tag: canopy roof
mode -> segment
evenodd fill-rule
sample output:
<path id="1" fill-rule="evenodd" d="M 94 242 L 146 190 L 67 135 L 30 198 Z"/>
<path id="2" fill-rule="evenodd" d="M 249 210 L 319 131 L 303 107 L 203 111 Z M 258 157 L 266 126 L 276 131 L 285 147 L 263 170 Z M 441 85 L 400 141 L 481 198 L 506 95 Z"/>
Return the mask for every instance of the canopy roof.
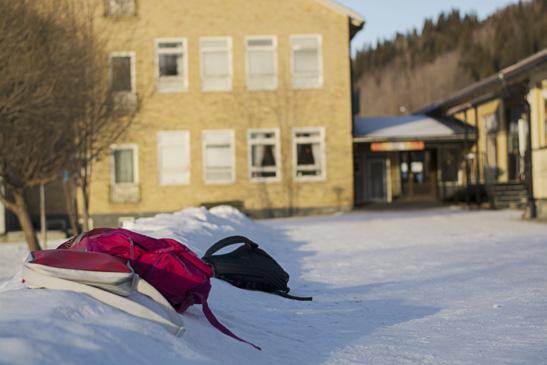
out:
<path id="1" fill-rule="evenodd" d="M 475 128 L 464 123 L 454 118 L 444 117 L 432 117 L 421 114 L 416 115 L 375 117 L 356 117 L 354 121 L 353 136 L 354 142 L 393 141 L 408 141 L 412 140 L 429 141 L 463 141 L 466 137 L 466 129 L 467 131 L 467 138 L 471 140 L 475 139 Z"/>

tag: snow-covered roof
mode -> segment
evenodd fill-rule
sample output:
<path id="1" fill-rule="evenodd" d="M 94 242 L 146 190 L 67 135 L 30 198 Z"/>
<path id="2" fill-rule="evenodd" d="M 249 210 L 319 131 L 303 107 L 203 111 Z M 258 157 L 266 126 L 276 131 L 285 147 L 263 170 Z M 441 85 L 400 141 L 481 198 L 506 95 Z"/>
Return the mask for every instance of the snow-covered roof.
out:
<path id="1" fill-rule="evenodd" d="M 356 117 L 354 121 L 353 136 L 355 142 L 382 141 L 418 139 L 426 141 L 429 140 L 463 140 L 465 137 L 465 130 L 467 129 L 469 140 L 475 137 L 475 129 L 453 118 L 440 118 L 419 114 L 421 115 L 392 116 L 376 117 Z"/>
<path id="2" fill-rule="evenodd" d="M 349 17 L 353 25 L 359 27 L 363 25 L 364 21 L 363 17 L 351 9 L 345 6 L 334 0 L 316 0 L 320 3 L 324 5 L 341 14 Z"/>

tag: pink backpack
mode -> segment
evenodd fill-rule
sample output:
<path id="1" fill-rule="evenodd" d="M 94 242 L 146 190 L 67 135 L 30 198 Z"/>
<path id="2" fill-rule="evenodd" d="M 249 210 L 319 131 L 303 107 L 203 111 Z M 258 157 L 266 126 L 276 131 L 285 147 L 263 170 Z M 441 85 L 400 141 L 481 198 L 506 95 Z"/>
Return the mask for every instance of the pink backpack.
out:
<path id="1" fill-rule="evenodd" d="M 210 279 L 214 274 L 212 268 L 204 262 L 193 252 L 181 243 L 172 239 L 157 239 L 124 229 L 113 229 L 103 228 L 93 230 L 78 236 L 60 245 L 57 249 L 66 249 L 105 253 L 128 261 L 134 272 L 160 292 L 174 308 L 177 312 L 182 313 L 190 306 L 194 304 L 201 304 L 203 312 L 210 323 L 221 332 L 238 340 L 247 343 L 260 350 L 259 347 L 238 337 L 216 319 L 206 302 L 211 288 Z"/>

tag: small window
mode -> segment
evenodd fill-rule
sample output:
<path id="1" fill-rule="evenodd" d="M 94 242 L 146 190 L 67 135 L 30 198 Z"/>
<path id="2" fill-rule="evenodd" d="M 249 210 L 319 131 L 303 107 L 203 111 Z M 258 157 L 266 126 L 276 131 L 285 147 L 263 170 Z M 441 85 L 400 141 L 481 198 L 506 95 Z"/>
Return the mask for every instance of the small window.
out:
<path id="1" fill-rule="evenodd" d="M 190 136 L 188 131 L 161 131 L 157 133 L 158 145 L 158 159 L 159 181 L 160 185 L 181 185 L 190 183 Z"/>
<path id="2" fill-rule="evenodd" d="M 323 179 L 325 175 L 324 146 L 324 128 L 303 128 L 301 129 L 294 129 L 293 133 L 295 164 L 295 178 L 298 180 L 306 180 Z"/>
<path id="3" fill-rule="evenodd" d="M 255 129 L 248 132 L 249 156 L 249 171 L 251 181 L 259 181 L 278 180 L 280 177 L 279 162 L 280 164 L 279 129 Z"/>
<path id="4" fill-rule="evenodd" d="M 115 93 L 135 93 L 135 58 L 133 52 L 116 52 L 110 54 L 110 72 L 111 90 Z"/>
<path id="5" fill-rule="evenodd" d="M 323 81 L 322 48 L 321 36 L 317 35 L 311 35 L 307 36 L 293 36 L 290 38 L 292 54 L 291 64 L 292 62 L 292 83 L 294 88 L 317 88 L 322 86 Z"/>
<path id="6" fill-rule="evenodd" d="M 137 184 L 138 182 L 137 175 L 138 177 L 137 168 L 137 149 L 136 145 L 116 145 L 112 147 L 113 169 L 113 175 L 112 180 L 114 185 L 122 184 L 127 185 Z"/>
<path id="7" fill-rule="evenodd" d="M 161 92 L 178 92 L 187 90 L 188 86 L 187 63 L 187 47 L 185 39 L 160 39 L 156 41 L 157 85 L 157 90 Z"/>
<path id="8" fill-rule="evenodd" d="M 135 16 L 136 12 L 135 0 L 105 0 L 106 12 L 107 16 L 117 17 L 128 16 Z"/>
<path id="9" fill-rule="evenodd" d="M 246 62 L 247 88 L 250 90 L 271 90 L 277 88 L 277 43 L 275 37 L 248 37 L 246 40 Z"/>
<path id="10" fill-rule="evenodd" d="M 218 130 L 214 131 L 203 131 L 203 153 L 204 179 L 206 183 L 231 183 L 235 181 L 234 154 L 234 132 L 231 130 Z"/>
<path id="11" fill-rule="evenodd" d="M 232 41 L 230 37 L 210 38 L 200 38 L 201 64 L 201 69 L 202 91 L 228 91 L 232 89 Z"/>

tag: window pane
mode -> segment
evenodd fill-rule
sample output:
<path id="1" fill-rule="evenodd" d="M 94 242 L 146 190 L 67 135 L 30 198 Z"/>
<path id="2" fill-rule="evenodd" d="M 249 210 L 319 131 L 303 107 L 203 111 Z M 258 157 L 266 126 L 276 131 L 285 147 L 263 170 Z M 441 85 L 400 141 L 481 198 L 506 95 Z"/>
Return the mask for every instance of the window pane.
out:
<path id="1" fill-rule="evenodd" d="M 189 132 L 185 131 L 160 131 L 158 135 L 159 174 L 160 184 L 166 185 L 181 184 L 186 184 L 190 182 L 190 161 L 189 138 Z"/>
<path id="2" fill-rule="evenodd" d="M 299 166 L 302 165 L 315 165 L 316 161 L 319 156 L 316 157 L 314 153 L 314 148 L 313 150 L 314 145 L 310 144 L 298 144 L 297 147 L 297 163 Z"/>
<path id="3" fill-rule="evenodd" d="M 311 37 L 299 38 L 293 38 L 291 42 L 296 49 L 305 48 L 315 48 L 319 46 L 319 42 L 317 37 L 309 36 Z"/>
<path id="4" fill-rule="evenodd" d="M 163 42 L 158 44 L 158 48 L 164 49 L 175 48 L 182 48 L 182 46 L 183 46 L 181 42 Z"/>
<path id="5" fill-rule="evenodd" d="M 304 49 L 302 50 L 296 50 L 295 52 L 294 69 L 295 73 L 301 74 L 305 74 L 316 75 L 319 73 L 319 68 L 318 49 Z"/>
<path id="6" fill-rule="evenodd" d="M 275 133 L 273 132 L 254 132 L 251 134 L 251 138 L 253 139 L 257 139 L 261 138 L 264 139 L 273 138 L 275 137 Z"/>
<path id="7" fill-rule="evenodd" d="M 228 39 L 201 39 L 200 41 L 200 45 L 202 49 L 209 48 L 227 48 L 229 47 L 229 43 Z"/>
<path id="8" fill-rule="evenodd" d="M 177 76 L 181 74 L 182 67 L 179 66 L 182 60 L 182 54 L 159 54 L 159 70 L 160 76 Z"/>
<path id="9" fill-rule="evenodd" d="M 129 149 L 124 150 L 115 150 L 114 153 L 115 177 L 115 183 L 133 183 L 134 181 L 133 150 Z"/>
<path id="10" fill-rule="evenodd" d="M 252 167 L 276 167 L 275 152 L 275 145 L 252 145 Z"/>
<path id="11" fill-rule="evenodd" d="M 250 47 L 269 47 L 273 46 L 273 39 L 269 38 L 264 38 L 262 39 L 250 39 L 247 41 L 247 45 Z"/>
<path id="12" fill-rule="evenodd" d="M 271 51 L 249 51 L 248 57 L 249 75 L 250 77 L 257 76 L 270 76 L 275 74 L 275 66 L 274 53 Z"/>
<path id="13" fill-rule="evenodd" d="M 116 92 L 121 91 L 131 91 L 131 58 L 128 56 L 117 56 L 111 58 L 111 84 L 112 90 Z"/>
<path id="14" fill-rule="evenodd" d="M 108 15 L 113 16 L 130 16 L 135 14 L 135 0 L 108 0 L 107 4 L 108 8 Z"/>
<path id="15" fill-rule="evenodd" d="M 229 59 L 227 51 L 215 51 L 213 52 L 209 51 L 203 54 L 203 69 L 205 77 L 225 77 L 229 76 Z"/>
<path id="16" fill-rule="evenodd" d="M 206 147 L 206 152 L 205 161 L 207 168 L 214 167 L 232 167 L 232 160 L 231 145 L 211 145 Z"/>
<path id="17" fill-rule="evenodd" d="M 322 177 L 324 173 L 323 168 L 323 151 L 324 141 L 321 129 L 316 128 L 312 130 L 294 131 L 294 139 L 296 154 L 296 177 Z"/>

